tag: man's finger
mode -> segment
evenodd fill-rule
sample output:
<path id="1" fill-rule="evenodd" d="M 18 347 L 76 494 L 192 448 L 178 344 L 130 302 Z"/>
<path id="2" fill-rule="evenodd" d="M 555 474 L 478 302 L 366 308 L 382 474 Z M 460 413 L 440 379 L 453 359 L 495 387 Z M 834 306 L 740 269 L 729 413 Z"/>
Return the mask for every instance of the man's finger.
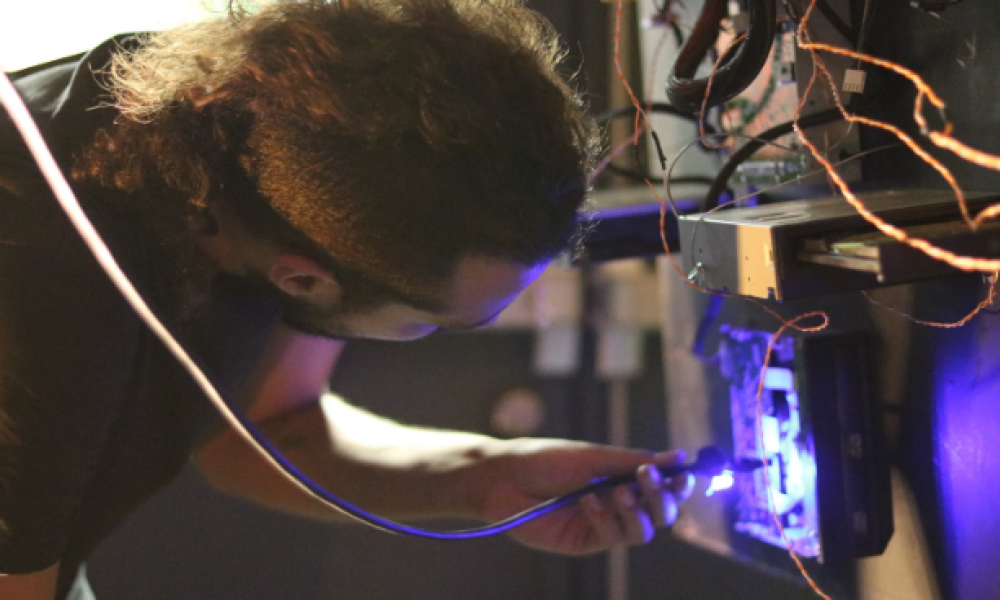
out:
<path id="1" fill-rule="evenodd" d="M 689 498 L 693 492 L 695 481 L 694 476 L 689 473 L 684 473 L 671 478 L 663 484 L 674 496 L 675 502 L 684 502 Z M 686 453 L 682 450 L 676 450 L 658 453 L 654 457 L 653 464 L 662 467 L 670 466 L 684 463 L 686 459 Z"/>
<path id="2" fill-rule="evenodd" d="M 660 467 L 676 465 L 684 463 L 687 454 L 682 450 L 677 450 L 665 451 L 654 454 L 652 458 L 652 463 Z"/>
<path id="3" fill-rule="evenodd" d="M 601 446 L 592 449 L 586 459 L 586 464 L 591 473 L 591 477 L 596 477 L 626 473 L 633 471 L 643 464 L 656 462 L 656 454 L 649 451 Z"/>
<path id="4" fill-rule="evenodd" d="M 672 478 L 668 487 L 678 502 L 685 502 L 690 498 L 694 490 L 695 484 L 695 477 L 689 473 L 685 473 Z"/>
<path id="5" fill-rule="evenodd" d="M 646 543 L 652 539 L 655 529 L 650 516 L 640 504 L 632 490 L 629 486 L 620 486 L 614 490 L 613 500 L 618 512 L 619 520 L 624 529 L 624 537 L 626 542 L 633 545 Z"/>
<path id="6" fill-rule="evenodd" d="M 661 501 L 664 513 L 664 527 L 671 527 L 677 519 L 679 510 L 678 507 L 678 500 L 670 493 L 664 493 L 661 497 Z"/>
<path id="7" fill-rule="evenodd" d="M 602 502 L 593 494 L 588 494 L 579 501 L 583 511 L 597 537 L 605 548 L 609 548 L 618 544 L 623 540 L 622 526 L 615 512 L 606 508 Z"/>
<path id="8" fill-rule="evenodd" d="M 662 477 L 657 469 L 651 465 L 644 465 L 639 470 L 637 478 L 642 494 L 644 504 L 648 507 L 653 524 L 657 527 L 664 527 L 668 525 L 666 508 L 664 502 L 663 496 L 669 493 L 664 490 Z"/>

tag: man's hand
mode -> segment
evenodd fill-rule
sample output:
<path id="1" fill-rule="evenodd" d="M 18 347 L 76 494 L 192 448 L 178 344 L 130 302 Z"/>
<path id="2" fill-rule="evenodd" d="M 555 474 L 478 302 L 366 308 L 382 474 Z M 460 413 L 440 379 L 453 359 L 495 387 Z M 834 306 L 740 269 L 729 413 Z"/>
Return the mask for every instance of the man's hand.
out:
<path id="1" fill-rule="evenodd" d="M 502 442 L 502 452 L 485 460 L 479 473 L 484 483 L 480 504 L 482 515 L 491 523 L 587 484 L 598 477 L 637 471 L 637 482 L 583 498 L 577 503 L 514 529 L 510 534 L 522 543 L 540 549 L 575 555 L 597 552 L 622 544 L 640 544 L 651 540 L 657 527 L 669 527 L 677 517 L 677 505 L 690 497 L 694 478 L 687 474 L 663 481 L 652 465 L 664 466 L 683 461 L 679 453 L 651 453 L 576 442 L 553 440 L 518 439 Z"/>

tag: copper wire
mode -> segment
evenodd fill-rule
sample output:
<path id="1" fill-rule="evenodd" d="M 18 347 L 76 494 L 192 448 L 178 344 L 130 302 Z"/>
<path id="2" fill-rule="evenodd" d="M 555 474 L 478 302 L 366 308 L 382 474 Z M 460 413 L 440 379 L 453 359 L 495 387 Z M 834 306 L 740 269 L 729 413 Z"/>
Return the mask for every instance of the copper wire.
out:
<path id="1" fill-rule="evenodd" d="M 874 305 L 920 325 L 939 328 L 945 328 L 949 329 L 962 327 L 983 310 L 994 303 L 997 294 L 996 287 L 999 273 L 995 272 L 988 277 L 988 285 L 986 297 L 970 312 L 958 321 L 952 322 L 941 322 L 919 319 L 912 315 L 896 307 L 884 303 L 876 299 L 867 291 L 861 292 L 867 300 Z"/>

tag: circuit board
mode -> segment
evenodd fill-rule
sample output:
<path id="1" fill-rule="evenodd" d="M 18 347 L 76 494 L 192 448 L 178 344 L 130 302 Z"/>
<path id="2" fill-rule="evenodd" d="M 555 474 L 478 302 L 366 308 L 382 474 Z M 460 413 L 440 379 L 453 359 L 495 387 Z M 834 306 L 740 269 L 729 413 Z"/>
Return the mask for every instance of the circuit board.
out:
<path id="1" fill-rule="evenodd" d="M 732 135 L 725 142 L 720 152 L 729 157 L 750 139 L 779 124 L 791 122 L 799 112 L 805 115 L 836 107 L 835 99 L 823 77 L 813 86 L 808 85 L 814 69 L 811 56 L 796 46 L 797 27 L 794 20 L 785 15 L 780 21 L 769 58 L 754 82 L 738 96 L 722 106 L 718 117 L 721 128 Z M 824 183 L 825 175 L 806 177 L 819 170 L 819 166 L 798 139 L 797 134 L 791 133 L 775 140 L 758 151 L 739 166 L 730 182 L 749 192 L 796 180 L 809 184 Z M 805 130 L 805 136 L 822 152 L 835 160 L 857 154 L 859 145 L 857 130 L 842 121 Z M 812 39 L 842 45 L 842 41 L 821 14 L 809 19 Z M 823 62 L 833 81 L 840 83 L 850 63 L 836 56 L 826 56 Z M 716 49 L 723 55 L 739 30 L 732 23 L 739 20 L 735 17 L 719 36 Z M 837 168 L 848 182 L 859 181 L 862 174 L 858 162 L 848 162 Z M 847 12 L 846 3 L 834 2 L 843 14 Z M 841 102 L 848 102 L 850 94 L 840 90 Z"/>
<path id="2" fill-rule="evenodd" d="M 775 126 L 792 120 L 798 108 L 799 100 L 795 74 L 796 63 L 795 28 L 790 22 L 784 22 L 776 36 L 769 58 L 756 79 L 745 91 L 722 107 L 719 118 L 723 130 L 733 135 L 726 138 L 721 151 L 730 156 L 747 142 L 749 137 L 754 137 Z M 740 165 L 734 177 L 734 182 L 745 185 L 764 186 L 784 182 L 805 173 L 809 167 L 809 161 L 805 154 L 786 151 L 783 147 L 798 149 L 797 137 L 792 133 L 775 140 L 775 145 L 764 146 L 749 160 Z M 730 34 L 720 34 L 719 48 L 722 53 L 734 37 Z"/>
<path id="3" fill-rule="evenodd" d="M 794 371 L 795 341 L 791 338 L 782 338 L 776 343 L 767 369 L 762 368 L 771 333 L 744 329 L 731 328 L 725 331 L 719 352 L 721 372 L 729 387 L 735 460 L 765 458 L 767 466 L 754 472 L 753 476 L 736 478 L 734 488 L 738 496 L 735 530 L 770 545 L 782 548 L 787 547 L 769 506 L 768 487 L 774 511 L 780 521 L 789 546 L 800 556 L 817 557 L 821 555 L 816 479 L 816 461 L 811 437 L 804 427 Z M 761 392 L 758 406 L 758 388 Z M 758 433 L 758 410 L 760 429 Z"/>

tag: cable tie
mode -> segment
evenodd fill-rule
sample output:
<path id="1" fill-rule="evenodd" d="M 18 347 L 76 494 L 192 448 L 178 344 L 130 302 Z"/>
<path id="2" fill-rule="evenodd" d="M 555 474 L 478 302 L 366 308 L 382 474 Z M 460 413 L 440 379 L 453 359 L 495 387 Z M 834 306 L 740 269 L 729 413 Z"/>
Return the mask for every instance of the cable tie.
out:
<path id="1" fill-rule="evenodd" d="M 662 171 L 666 171 L 667 167 L 667 160 L 660 141 L 656 131 L 651 129 L 651 134 L 657 153 L 659 162 L 660 162 Z"/>

